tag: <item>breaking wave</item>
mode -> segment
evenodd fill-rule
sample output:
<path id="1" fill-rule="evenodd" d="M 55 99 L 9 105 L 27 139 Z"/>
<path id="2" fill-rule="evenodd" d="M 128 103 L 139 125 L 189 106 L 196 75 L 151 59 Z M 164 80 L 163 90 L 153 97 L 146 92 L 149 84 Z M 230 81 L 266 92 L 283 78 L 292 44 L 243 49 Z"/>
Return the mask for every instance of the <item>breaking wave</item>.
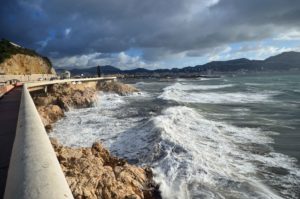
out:
<path id="1" fill-rule="evenodd" d="M 300 171 L 296 164 L 296 160 L 288 156 L 275 152 L 271 146 L 275 142 L 271 137 L 277 133 L 257 128 L 244 128 L 235 126 L 225 122 L 216 121 L 209 119 L 201 111 L 185 106 L 175 106 L 179 103 L 161 104 L 167 100 L 171 100 L 179 102 L 204 103 L 244 103 L 273 102 L 272 97 L 277 93 L 265 91 L 255 93 L 241 92 L 226 92 L 222 89 L 232 87 L 236 84 L 215 85 L 192 85 L 180 83 L 176 83 L 168 87 L 164 88 L 158 99 L 151 101 L 142 101 L 152 95 L 143 92 L 134 96 L 121 96 L 114 94 L 100 93 L 98 102 L 95 107 L 73 110 L 66 113 L 67 117 L 55 124 L 54 129 L 50 136 L 58 138 L 64 145 L 73 146 L 90 146 L 95 141 L 102 141 L 114 155 L 125 158 L 130 162 L 142 165 L 151 165 L 154 169 L 155 181 L 159 183 L 163 198 L 170 199 L 201 198 L 264 198 L 268 199 L 285 198 L 299 198 Z M 159 107 L 163 111 L 158 111 L 151 115 L 143 115 L 153 109 L 144 109 L 150 105 Z M 251 113 L 251 109 L 244 107 L 238 107 L 232 111 Z M 135 107 L 137 98 L 143 106 L 139 109 Z M 140 83 L 141 87 L 148 83 Z"/>
<path id="2" fill-rule="evenodd" d="M 212 121 L 205 118 L 193 109 L 183 106 L 178 106 L 166 109 L 163 114 L 154 118 L 153 123 L 156 130 L 160 128 L 161 136 L 160 147 L 165 152 L 165 156 L 157 161 L 155 165 L 156 180 L 161 183 L 161 188 L 164 198 L 267 198 L 296 197 L 288 194 L 294 193 L 300 180 L 300 173 L 295 164 L 295 160 L 281 154 L 273 152 L 272 148 L 267 145 L 274 142 L 269 136 L 273 133 L 269 132 L 264 132 L 260 129 L 246 128 L 239 128 L 225 123 Z M 283 186 L 285 191 L 279 194 L 274 191 L 263 183 L 264 180 L 275 186 Z M 272 172 L 281 170 L 285 174 L 275 177 Z"/>
<path id="3" fill-rule="evenodd" d="M 188 84 L 178 83 L 178 82 L 168 87 L 167 89 L 172 90 L 176 89 L 185 91 L 192 90 L 210 90 L 226 88 L 235 86 L 232 84 L 216 85 L 202 85 Z"/>
<path id="4" fill-rule="evenodd" d="M 166 100 L 171 100 L 179 102 L 196 103 L 211 103 L 216 104 L 239 103 L 246 103 L 269 102 L 273 102 L 272 96 L 279 94 L 275 92 L 266 91 L 258 93 L 248 92 L 229 92 L 231 93 L 221 91 L 217 92 L 210 92 L 212 91 L 204 92 L 185 92 L 191 90 L 209 90 L 225 88 L 234 86 L 232 84 L 222 85 L 184 85 L 176 83 L 165 88 L 163 93 L 158 97 Z"/>

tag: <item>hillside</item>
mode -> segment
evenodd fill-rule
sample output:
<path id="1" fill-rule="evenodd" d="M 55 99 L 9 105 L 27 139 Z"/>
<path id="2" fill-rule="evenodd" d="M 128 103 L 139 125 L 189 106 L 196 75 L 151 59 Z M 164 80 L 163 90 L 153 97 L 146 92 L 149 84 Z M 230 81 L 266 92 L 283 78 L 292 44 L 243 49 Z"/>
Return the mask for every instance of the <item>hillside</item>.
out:
<path id="1" fill-rule="evenodd" d="M 196 66 L 189 70 L 191 71 L 202 71 L 204 72 L 209 70 L 217 72 L 234 72 L 243 70 L 244 71 L 286 71 L 294 69 L 300 69 L 300 52 L 285 52 L 268 58 L 264 60 L 249 60 L 244 58 L 240 59 L 224 61 L 216 61 L 201 65 Z"/>
<path id="2" fill-rule="evenodd" d="M 166 69 L 162 69 L 150 70 L 142 68 L 138 68 L 131 70 L 121 70 L 115 67 L 111 66 L 101 66 L 101 71 L 105 74 L 138 74 L 147 75 L 160 74 L 175 75 L 180 73 L 189 74 L 206 74 L 211 72 L 214 73 L 233 73 L 241 71 L 246 72 L 271 71 L 279 71 L 300 70 L 300 52 L 285 52 L 278 55 L 270 57 L 264 60 L 251 60 L 243 58 L 239 59 L 224 61 L 213 61 L 203 65 L 197 65 L 193 67 L 192 66 L 181 68 Z M 70 70 L 73 75 L 81 74 L 96 75 L 97 73 L 97 67 L 91 67 L 93 68 L 77 69 L 72 69 Z"/>
<path id="3" fill-rule="evenodd" d="M 25 75 L 23 74 L 55 74 L 55 71 L 49 59 L 40 55 L 33 50 L 21 47 L 7 40 L 3 39 L 0 42 L 0 74 Z"/>

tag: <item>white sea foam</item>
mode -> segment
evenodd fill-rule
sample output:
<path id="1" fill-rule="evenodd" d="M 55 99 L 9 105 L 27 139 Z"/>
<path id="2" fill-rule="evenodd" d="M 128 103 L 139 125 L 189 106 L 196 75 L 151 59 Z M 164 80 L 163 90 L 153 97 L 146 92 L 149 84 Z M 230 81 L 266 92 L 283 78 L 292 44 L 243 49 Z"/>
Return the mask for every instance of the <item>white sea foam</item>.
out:
<path id="1" fill-rule="evenodd" d="M 108 146 L 114 139 L 114 137 L 118 136 L 121 132 L 125 131 L 135 125 L 135 123 L 142 118 L 135 117 L 129 118 L 122 112 L 121 107 L 126 106 L 128 102 L 126 101 L 131 98 L 144 97 L 148 94 L 142 93 L 129 96 L 120 96 L 116 94 L 108 93 L 100 93 L 98 96 L 98 100 L 95 106 L 90 108 L 71 110 L 73 111 L 66 112 L 66 117 L 58 122 L 54 125 L 54 129 L 50 136 L 55 137 L 63 144 L 69 146 L 91 146 L 93 142 L 101 140 Z M 127 108 L 128 111 L 131 111 L 130 108 Z"/>
<path id="2" fill-rule="evenodd" d="M 150 85 L 154 85 L 161 84 L 161 82 L 145 82 L 141 81 L 136 83 L 135 82 L 134 86 L 141 86 Z"/>
<path id="3" fill-rule="evenodd" d="M 273 85 L 279 86 L 284 84 L 279 83 L 275 83 L 273 82 L 271 83 L 245 83 L 245 85 L 252 86 L 275 86 Z"/>
<path id="4" fill-rule="evenodd" d="M 297 93 L 300 93 L 300 89 L 294 89 L 293 91 Z"/>
<path id="5" fill-rule="evenodd" d="M 180 102 L 197 103 L 212 103 L 216 104 L 235 103 L 246 103 L 267 102 L 271 102 L 271 96 L 273 95 L 266 93 L 253 93 L 237 92 L 233 93 L 217 92 L 212 92 L 194 93 L 190 93 L 178 90 L 166 89 L 163 94 L 162 93 L 159 97 L 166 100 L 172 100 Z"/>
<path id="6" fill-rule="evenodd" d="M 235 86 L 232 84 L 216 85 L 203 85 L 189 84 L 177 83 L 179 82 L 176 83 L 168 87 L 168 89 L 172 90 L 176 89 L 185 91 L 192 90 L 210 90 L 226 88 Z"/>
<path id="7" fill-rule="evenodd" d="M 294 161 L 286 156 L 281 154 L 267 152 L 259 154 L 251 151 L 252 144 L 259 144 L 263 146 L 274 141 L 265 133 L 258 129 L 240 128 L 224 123 L 208 120 L 191 108 L 181 106 L 166 109 L 163 114 L 153 119 L 155 126 L 161 130 L 161 136 L 162 140 L 160 144 L 167 154 L 164 158 L 158 161 L 155 165 L 156 180 L 162 185 L 160 187 L 164 198 L 252 198 L 282 198 L 276 194 L 272 190 L 262 183 L 257 174 L 265 167 L 280 165 L 281 167 L 291 171 L 291 175 L 284 176 L 281 180 L 277 178 L 283 184 L 289 185 L 292 179 L 298 183 L 300 179 L 300 174 L 294 164 Z M 246 146 L 250 146 L 247 150 L 242 148 Z M 256 161 L 263 165 L 258 167 Z"/>
<path id="8" fill-rule="evenodd" d="M 232 86 L 231 84 L 223 85 L 191 85 L 187 86 L 176 83 L 165 88 L 163 93 L 158 97 L 167 100 L 172 100 L 180 102 L 195 103 L 212 103 L 216 104 L 237 103 L 247 103 L 268 102 L 272 102 L 272 96 L 273 96 L 279 93 L 268 91 L 258 93 L 242 92 L 210 92 L 186 92 L 186 90 L 193 90 L 196 88 L 201 88 L 214 89 L 223 88 Z"/>
<path id="9" fill-rule="evenodd" d="M 294 160 L 285 155 L 274 153 L 268 145 L 274 142 L 271 138 L 272 132 L 265 132 L 258 128 L 241 128 L 222 122 L 213 121 L 206 118 L 194 109 L 183 106 L 170 107 L 163 111 L 161 115 L 145 118 L 136 113 L 136 117 L 131 117 L 127 114 L 137 111 L 128 106 L 129 100 L 140 97 L 144 99 L 148 95 L 143 93 L 136 96 L 123 96 L 102 93 L 97 105 L 91 108 L 74 110 L 66 113 L 67 117 L 56 124 L 51 135 L 59 139 L 63 144 L 71 146 L 90 146 L 95 140 L 101 140 L 114 154 L 134 162 L 150 164 L 154 167 L 155 179 L 160 185 L 163 197 L 167 199 L 208 198 L 281 198 L 271 188 L 267 187 L 259 177 L 264 174 L 271 184 L 283 186 L 282 194 L 296 198 L 290 190 L 300 184 L 300 171 L 296 168 Z M 288 174 L 275 177 L 272 175 L 268 176 L 266 169 L 270 167 L 279 167 L 288 170 Z"/>
<path id="10" fill-rule="evenodd" d="M 251 113 L 251 110 L 247 108 L 233 108 L 232 111 L 236 112 L 235 115 L 244 116 L 245 116 Z"/>

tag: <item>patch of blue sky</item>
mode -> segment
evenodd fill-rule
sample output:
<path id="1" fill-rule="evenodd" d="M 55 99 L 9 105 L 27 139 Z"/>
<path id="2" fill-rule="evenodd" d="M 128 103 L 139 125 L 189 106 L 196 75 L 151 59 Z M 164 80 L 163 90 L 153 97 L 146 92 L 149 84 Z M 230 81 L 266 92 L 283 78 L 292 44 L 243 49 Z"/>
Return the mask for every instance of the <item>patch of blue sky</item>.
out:
<path id="1" fill-rule="evenodd" d="M 193 66 L 207 63 L 208 61 L 207 57 L 181 57 L 183 58 L 175 59 L 169 59 L 162 61 L 158 63 L 159 68 L 181 68 L 189 66 Z"/>
<path id="2" fill-rule="evenodd" d="M 131 48 L 125 51 L 125 52 L 128 56 L 135 57 L 142 57 L 144 53 L 143 52 L 141 49 L 137 48 Z"/>
<path id="3" fill-rule="evenodd" d="M 51 29 L 47 31 L 47 37 L 43 40 L 36 43 L 40 46 L 37 50 L 39 51 L 46 47 L 47 46 L 49 41 L 53 39 L 55 39 L 56 35 L 57 35 L 57 31 L 53 29 Z"/>

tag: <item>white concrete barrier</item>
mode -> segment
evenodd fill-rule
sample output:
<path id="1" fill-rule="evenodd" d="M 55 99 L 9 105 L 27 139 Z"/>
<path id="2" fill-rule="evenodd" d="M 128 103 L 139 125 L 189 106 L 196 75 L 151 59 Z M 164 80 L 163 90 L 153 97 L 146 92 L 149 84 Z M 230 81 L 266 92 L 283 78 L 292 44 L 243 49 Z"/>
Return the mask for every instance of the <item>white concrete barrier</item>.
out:
<path id="1" fill-rule="evenodd" d="M 30 82 L 26 83 L 27 87 L 30 88 L 40 86 L 50 85 L 54 84 L 76 82 L 83 82 L 100 81 L 115 81 L 116 79 L 116 77 L 97 77 L 95 78 L 88 78 L 70 79 L 58 80 L 46 81 L 42 81 Z"/>
<path id="2" fill-rule="evenodd" d="M 43 125 L 26 85 L 24 85 L 21 101 L 17 127 L 16 135 L 13 147 L 9 168 L 4 199 L 62 199 L 73 198 L 73 197 L 64 175 Z"/>

